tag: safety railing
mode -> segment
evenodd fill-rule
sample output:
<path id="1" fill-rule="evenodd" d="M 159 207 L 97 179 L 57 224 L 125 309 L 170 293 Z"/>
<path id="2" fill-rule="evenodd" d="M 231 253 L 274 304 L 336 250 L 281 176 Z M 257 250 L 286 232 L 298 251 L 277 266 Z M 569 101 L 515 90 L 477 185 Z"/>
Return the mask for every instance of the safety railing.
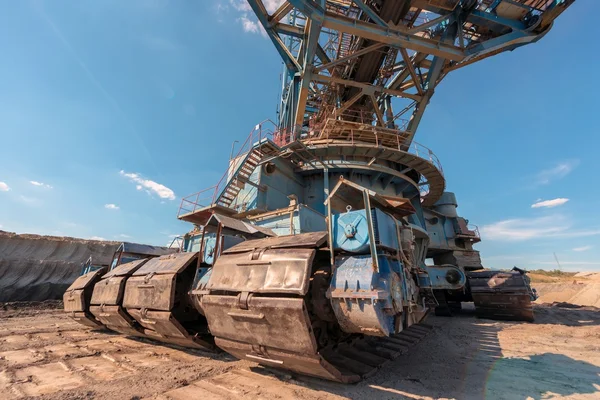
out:
<path id="1" fill-rule="evenodd" d="M 361 110 L 350 108 L 342 111 L 338 108 L 334 106 L 324 106 L 316 117 L 310 120 L 309 123 L 311 130 L 318 130 L 326 124 L 328 120 L 332 119 L 352 122 L 356 122 L 375 126 L 377 117 L 373 111 Z M 393 122 L 394 128 L 396 130 L 405 130 L 410 120 L 401 118 L 397 114 L 390 119 L 393 121 L 386 121 L 386 123 Z"/>
<path id="2" fill-rule="evenodd" d="M 386 147 L 412 154 L 431 163 L 443 174 L 443 168 L 438 158 L 431 149 L 415 141 L 409 142 L 407 133 L 401 130 L 376 126 L 366 123 L 341 120 L 330 118 L 323 124 L 311 123 L 308 127 L 297 126 L 280 130 L 272 120 L 266 120 L 258 124 L 250 133 L 235 155 L 231 157 L 228 168 L 217 184 L 198 192 L 182 198 L 177 217 L 195 212 L 201 209 L 217 204 L 220 196 L 243 162 L 241 157 L 245 157 L 258 144 L 266 139 L 272 142 L 278 147 L 282 148 L 298 140 L 310 142 L 315 139 L 332 139 L 352 142 L 372 143 L 379 147 Z"/>
<path id="3" fill-rule="evenodd" d="M 183 236 L 177 236 L 175 237 L 174 237 L 170 244 L 166 247 L 170 248 L 174 248 L 178 249 L 178 252 L 180 252 L 184 251 L 184 248 L 185 240 Z"/>
<path id="4" fill-rule="evenodd" d="M 215 193 L 217 186 L 217 184 L 201 191 L 188 196 L 182 198 L 179 209 L 178 213 L 178 217 L 182 216 L 182 215 L 194 213 L 196 211 L 214 203 L 215 199 Z"/>
<path id="5" fill-rule="evenodd" d="M 439 159 L 432 150 L 425 146 L 417 142 L 413 141 L 408 148 L 408 152 L 420 158 L 428 160 L 432 164 L 438 169 L 443 176 L 444 174 L 441 162 L 440 163 Z"/>
<path id="6" fill-rule="evenodd" d="M 280 146 L 284 144 L 286 140 L 289 140 L 289 136 L 277 130 L 277 126 L 272 120 L 265 120 L 255 126 L 250 133 L 235 155 L 233 153 L 226 171 L 216 185 L 210 187 L 201 191 L 182 198 L 178 213 L 178 217 L 183 215 L 192 213 L 217 203 L 221 194 L 225 189 L 230 180 L 234 178 L 237 171 L 241 164 L 238 160 L 246 156 L 252 150 L 254 146 L 262 142 L 266 139 L 271 141 Z"/>
<path id="7" fill-rule="evenodd" d="M 468 224 L 467 227 L 467 228 L 471 234 L 472 233 L 475 237 L 480 239 L 481 238 L 479 228 L 477 225 L 472 224 Z"/>
<path id="8" fill-rule="evenodd" d="M 378 147 L 385 147 L 409 153 L 423 159 L 427 160 L 437 168 L 443 176 L 443 169 L 440 160 L 431 149 L 415 141 L 408 141 L 409 135 L 405 132 L 401 130 L 366 124 L 362 124 L 358 122 L 346 121 L 329 118 L 320 130 L 308 132 L 307 140 L 320 139 L 342 141 L 347 141 L 353 144 L 358 143 L 368 143 L 373 144 Z"/>

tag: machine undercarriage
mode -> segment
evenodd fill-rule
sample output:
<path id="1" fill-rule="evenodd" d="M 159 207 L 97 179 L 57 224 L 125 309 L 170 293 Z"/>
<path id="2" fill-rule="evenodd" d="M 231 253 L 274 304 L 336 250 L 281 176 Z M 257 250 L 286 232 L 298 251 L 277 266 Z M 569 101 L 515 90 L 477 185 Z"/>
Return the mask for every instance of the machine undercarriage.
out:
<path id="1" fill-rule="evenodd" d="M 355 382 L 372 374 L 387 361 L 396 358 L 430 331 L 424 322 L 429 312 L 448 316 L 460 309 L 461 302 L 474 301 L 479 317 L 532 321 L 531 302 L 535 297 L 524 271 L 486 271 L 473 245 L 480 241 L 478 231 L 457 215 L 456 197 L 446 190 L 446 177 L 434 152 L 412 139 L 437 84 L 451 71 L 499 53 L 540 40 L 573 0 L 325 1 L 283 1 L 277 10 L 268 10 L 261 0 L 247 1 L 284 60 L 283 89 L 277 123 L 263 122 L 255 127 L 230 163 L 219 184 L 183 199 L 177 218 L 194 224 L 180 253 L 126 263 L 108 271 L 99 270 L 80 277 L 65 294 L 65 310 L 81 322 L 168 343 L 212 351 L 222 349 L 241 359 L 340 382 Z"/>

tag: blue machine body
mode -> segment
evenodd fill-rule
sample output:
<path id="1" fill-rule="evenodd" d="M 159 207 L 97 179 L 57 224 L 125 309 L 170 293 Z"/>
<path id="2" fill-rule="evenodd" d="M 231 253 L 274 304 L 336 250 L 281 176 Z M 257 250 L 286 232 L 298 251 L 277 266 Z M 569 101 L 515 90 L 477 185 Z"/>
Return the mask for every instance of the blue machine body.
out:
<path id="1" fill-rule="evenodd" d="M 334 248 L 337 250 L 361 254 L 370 252 L 369 231 L 366 212 L 368 211 L 364 210 L 349 211 L 345 213 L 333 215 L 333 226 Z M 393 217 L 376 208 L 372 208 L 371 213 L 373 224 L 376 245 L 395 250 L 399 248 L 398 233 L 396 222 Z"/>
<path id="2" fill-rule="evenodd" d="M 210 265 L 214 264 L 216 241 L 216 233 L 206 233 L 204 236 L 203 259 L 203 263 Z M 202 238 L 202 234 L 197 234 L 186 237 L 184 244 L 185 251 L 192 252 L 197 252 L 201 250 Z M 229 235 L 222 235 L 222 250 L 225 250 L 245 240 L 241 237 Z"/>
<path id="3" fill-rule="evenodd" d="M 283 213 L 256 221 L 256 225 L 270 229 L 277 235 L 283 235 L 296 234 L 310 232 L 323 231 L 327 230 L 325 216 L 309 207 L 299 204 L 296 210 L 293 211 L 290 217 L 290 213 Z"/>
<path id="4" fill-rule="evenodd" d="M 333 248 L 340 253 L 335 259 L 335 267 L 331 284 L 328 292 L 335 315 L 342 329 L 346 332 L 385 336 L 398 332 L 407 323 L 402 321 L 415 300 L 413 294 L 421 288 L 440 289 L 459 289 L 465 286 L 466 276 L 461 269 L 450 265 L 427 267 L 424 262 L 424 250 L 420 259 L 416 260 L 418 283 L 411 278 L 398 252 L 402 247 L 402 238 L 400 222 L 390 215 L 377 208 L 350 211 L 332 216 Z M 411 225 L 411 232 L 422 231 L 417 225 Z M 369 231 L 369 216 L 373 227 L 373 239 Z M 377 252 L 374 257 L 371 253 L 371 240 Z M 413 235 L 409 242 L 415 243 L 416 239 Z M 421 242 L 420 246 L 427 245 Z"/>
<path id="5" fill-rule="evenodd" d="M 385 255 L 377 255 L 379 267 L 377 271 L 370 255 L 357 255 L 353 256 L 338 256 L 335 260 L 336 267 L 328 294 L 337 319 L 345 332 L 362 333 L 377 336 L 387 336 L 396 332 L 396 319 L 403 308 L 404 299 L 408 299 L 408 290 L 405 279 L 401 279 L 402 274 L 402 267 L 399 261 Z"/>

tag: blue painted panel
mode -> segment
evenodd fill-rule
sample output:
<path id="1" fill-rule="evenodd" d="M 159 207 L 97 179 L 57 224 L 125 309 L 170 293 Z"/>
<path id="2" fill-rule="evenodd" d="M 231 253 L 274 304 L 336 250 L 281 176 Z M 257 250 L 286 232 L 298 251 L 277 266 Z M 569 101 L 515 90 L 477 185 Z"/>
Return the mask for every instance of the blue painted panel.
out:
<path id="1" fill-rule="evenodd" d="M 329 294 L 334 312 L 342 329 L 346 332 L 378 336 L 386 336 L 395 332 L 395 322 L 397 317 L 401 318 L 400 314 L 407 291 L 400 269 L 399 262 L 382 255 L 378 255 L 379 271 L 375 270 L 370 256 L 361 255 L 353 256 L 338 256 L 335 260 L 336 265 L 329 290 Z"/>
<path id="2" fill-rule="evenodd" d="M 424 288 L 441 289 L 455 290 L 463 288 L 466 283 L 466 276 L 463 270 L 455 266 L 447 265 L 442 266 L 421 266 L 427 273 L 419 273 L 419 286 Z M 447 278 L 449 275 L 453 275 L 450 283 Z"/>
<path id="3" fill-rule="evenodd" d="M 333 225 L 334 249 L 355 253 L 361 253 L 365 254 L 370 252 L 368 227 L 365 210 L 358 210 L 340 214 L 332 215 Z M 395 220 L 390 216 L 378 209 L 373 208 L 371 212 L 373 220 L 373 226 L 375 234 L 375 241 L 377 245 L 395 250 L 399 248 L 397 229 Z"/>
<path id="4" fill-rule="evenodd" d="M 212 265 L 214 258 L 214 253 L 216 241 L 216 233 L 207 233 L 204 239 L 205 243 L 204 250 L 204 257 L 203 259 L 206 264 Z M 184 248 L 186 252 L 200 252 L 201 247 L 202 234 L 188 237 L 184 243 Z M 245 240 L 241 237 L 222 235 L 223 245 L 223 251 Z"/>
<path id="5" fill-rule="evenodd" d="M 289 213 L 276 216 L 256 222 L 256 225 L 271 229 L 278 235 L 284 235 L 304 233 L 309 232 L 326 231 L 327 228 L 325 220 L 325 216 L 303 205 L 299 205 L 298 209 L 294 214 L 292 222 L 293 224 L 293 230 L 290 229 L 290 217 Z"/>

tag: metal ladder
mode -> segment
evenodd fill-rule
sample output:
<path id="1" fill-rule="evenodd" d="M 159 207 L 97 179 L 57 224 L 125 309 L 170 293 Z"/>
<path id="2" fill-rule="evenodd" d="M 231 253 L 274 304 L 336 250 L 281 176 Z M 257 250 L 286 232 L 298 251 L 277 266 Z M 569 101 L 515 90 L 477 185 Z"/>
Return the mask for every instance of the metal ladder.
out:
<path id="1" fill-rule="evenodd" d="M 254 147 L 247 153 L 245 158 L 232 176 L 228 183 L 217 199 L 217 204 L 226 207 L 230 207 L 234 200 L 242 189 L 244 188 L 250 177 L 262 159 L 264 155 L 259 147 Z"/>
<path id="2" fill-rule="evenodd" d="M 272 155 L 277 153 L 281 150 L 274 143 L 266 138 L 264 138 L 256 144 L 245 155 L 243 160 L 229 179 L 226 185 L 217 198 L 216 203 L 221 206 L 230 208 L 240 191 L 244 188 L 250 177 L 256 168 L 266 156 Z M 236 166 L 232 165 L 233 169 Z"/>

